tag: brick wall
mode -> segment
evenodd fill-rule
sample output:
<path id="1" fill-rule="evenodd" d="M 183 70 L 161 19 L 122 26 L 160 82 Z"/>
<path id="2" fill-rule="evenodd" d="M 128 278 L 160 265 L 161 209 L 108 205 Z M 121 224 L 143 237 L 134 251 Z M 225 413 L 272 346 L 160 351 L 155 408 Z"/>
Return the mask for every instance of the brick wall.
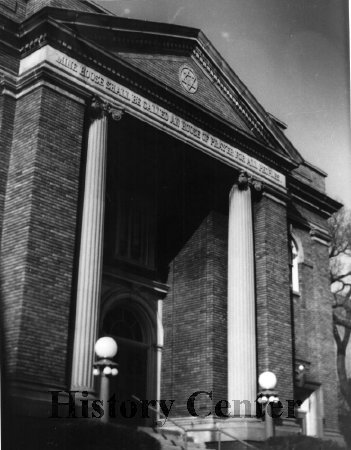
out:
<path id="1" fill-rule="evenodd" d="M 318 355 L 318 348 L 315 340 L 309 342 L 309 337 L 313 334 L 315 325 L 313 313 L 311 313 L 308 299 L 313 298 L 313 283 L 310 281 L 313 280 L 313 262 L 311 241 L 308 229 L 296 229 L 294 226 L 293 230 L 294 234 L 299 240 L 298 244 L 299 259 L 302 259 L 299 263 L 299 295 L 293 295 L 294 332 L 295 358 L 310 362 L 312 355 Z M 312 372 L 315 367 L 311 367 Z"/>
<path id="2" fill-rule="evenodd" d="M 328 247 L 319 242 L 312 239 L 308 231 L 295 226 L 294 233 L 298 236 L 303 252 L 303 262 L 299 263 L 300 285 L 300 296 L 295 299 L 294 308 L 296 312 L 295 317 L 295 343 L 297 356 L 311 363 L 308 373 L 307 381 L 313 383 L 321 383 L 323 392 L 324 404 L 325 428 L 338 429 L 337 406 L 337 391 L 336 354 L 334 339 L 332 331 L 332 299 L 329 282 L 329 272 Z M 311 213 L 300 208 L 300 210 L 305 217 L 311 217 Z M 300 329 L 304 327 L 304 335 L 300 334 Z M 324 219 L 319 217 L 319 221 L 322 225 Z M 297 324 L 297 319 L 303 323 Z"/>
<path id="3" fill-rule="evenodd" d="M 0 48 L 0 67 L 8 69 L 8 71 L 13 73 L 17 75 L 19 67 L 19 63 L 20 61 L 16 52 L 12 50 L 14 49 L 10 49 L 4 45 Z"/>
<path id="4" fill-rule="evenodd" d="M 1 161 L 0 170 L 0 242 L 1 240 L 1 236 L 5 194 L 10 152 L 12 142 L 15 107 L 15 99 L 6 95 L 2 95 L 0 98 L 0 157 Z"/>
<path id="5" fill-rule="evenodd" d="M 317 333 L 314 339 L 318 338 L 319 344 L 319 349 L 318 368 L 323 388 L 325 423 L 326 428 L 337 428 L 338 424 L 337 413 L 337 385 L 336 360 L 335 347 L 332 326 L 332 320 L 331 297 L 329 281 L 328 247 L 316 241 L 313 241 L 314 270 L 313 275 L 314 300 L 313 305 Z"/>
<path id="6" fill-rule="evenodd" d="M 186 406 L 187 399 L 195 391 L 213 391 L 214 403 L 227 397 L 227 359 L 226 355 L 227 325 L 226 287 L 227 271 L 227 217 L 212 212 L 202 223 L 171 263 L 169 277 L 170 290 L 164 302 L 165 347 L 163 352 L 162 391 L 162 398 L 175 399 L 173 414 L 189 416 Z M 211 403 L 205 396 L 196 403 L 199 411 L 203 405 L 205 414 L 211 409 Z"/>
<path id="7" fill-rule="evenodd" d="M 256 270 L 257 325 L 257 348 L 258 374 L 267 370 L 273 371 L 276 375 L 278 380 L 277 389 L 282 400 L 293 399 L 293 369 L 292 336 L 291 328 L 292 324 L 289 285 L 289 270 L 288 247 L 287 222 L 286 207 L 263 195 L 261 200 L 254 204 L 254 226 Z"/>
<path id="8" fill-rule="evenodd" d="M 3 311 L 5 324 L 8 371 L 13 379 L 62 386 L 66 383 L 66 370 L 68 333 L 77 224 L 78 193 L 84 110 L 84 105 L 79 104 L 47 88 L 39 88 L 18 100 L 16 109 L 13 145 L 9 168 L 4 217 L 3 236 L 1 255 L 1 271 Z"/>

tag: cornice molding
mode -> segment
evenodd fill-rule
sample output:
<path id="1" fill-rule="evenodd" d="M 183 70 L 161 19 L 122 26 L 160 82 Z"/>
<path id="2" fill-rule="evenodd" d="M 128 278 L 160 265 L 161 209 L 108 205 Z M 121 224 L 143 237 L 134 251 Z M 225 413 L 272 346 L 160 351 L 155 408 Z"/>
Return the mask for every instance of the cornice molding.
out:
<path id="1" fill-rule="evenodd" d="M 4 94 L 10 95 L 14 97 L 15 95 L 16 90 L 17 86 L 17 77 L 7 71 L 3 70 L 0 67 L 0 95 L 6 95 Z"/>
<path id="2" fill-rule="evenodd" d="M 329 247 L 331 240 L 331 238 L 327 229 L 323 229 L 320 227 L 312 223 L 310 223 L 311 227 L 310 232 L 311 239 L 324 245 Z"/>
<path id="3" fill-rule="evenodd" d="M 274 142 L 264 128 L 258 117 L 253 114 L 245 104 L 238 94 L 228 87 L 212 64 L 197 45 L 193 51 L 193 55 L 199 64 L 207 74 L 211 80 L 232 105 L 240 112 L 242 117 L 249 128 L 258 135 L 269 145 L 274 146 Z"/>
<path id="4" fill-rule="evenodd" d="M 292 212 L 290 207 L 288 207 L 288 222 L 292 224 L 298 228 L 300 228 L 305 230 L 310 231 L 311 228 L 309 222 L 303 217 L 301 215 L 294 212 Z"/>
<path id="5" fill-rule="evenodd" d="M 265 186 L 265 188 L 262 194 L 263 197 L 266 197 L 281 205 L 286 208 L 288 199 L 288 196 L 285 194 L 279 192 L 278 196 L 276 191 L 274 193 Z"/>
<path id="6" fill-rule="evenodd" d="M 47 44 L 47 33 L 45 32 L 40 34 L 25 44 L 24 46 L 20 48 L 20 53 L 22 57 L 22 58 L 31 52 L 34 51 Z"/>
<path id="7" fill-rule="evenodd" d="M 268 184 L 264 184 L 264 189 L 262 193 L 262 197 L 265 197 L 270 199 L 280 204 L 285 207 L 287 207 L 287 205 L 290 199 L 288 191 L 285 189 L 286 190 L 277 189 L 273 186 Z"/>
<path id="8" fill-rule="evenodd" d="M 326 218 L 330 217 L 334 213 L 340 209 L 343 205 L 329 196 L 293 177 L 289 176 L 287 179 L 287 186 L 289 191 L 291 195 L 292 200 L 302 205 L 314 210 L 316 212 Z"/>

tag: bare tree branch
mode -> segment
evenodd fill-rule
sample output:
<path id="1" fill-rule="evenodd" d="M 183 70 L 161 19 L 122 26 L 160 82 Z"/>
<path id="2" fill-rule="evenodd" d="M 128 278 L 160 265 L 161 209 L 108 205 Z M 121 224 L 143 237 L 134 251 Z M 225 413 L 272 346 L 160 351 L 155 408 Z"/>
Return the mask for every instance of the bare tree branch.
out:
<path id="1" fill-rule="evenodd" d="M 334 336 L 337 346 L 338 352 L 339 350 L 339 349 L 342 345 L 342 341 L 340 337 L 340 335 L 337 328 L 336 324 L 334 324 L 333 328 L 333 332 Z"/>
<path id="2" fill-rule="evenodd" d="M 351 319 L 349 318 L 347 318 L 339 314 L 335 311 L 333 313 L 333 317 L 334 323 L 335 325 L 339 325 L 343 326 L 348 329 L 351 329 Z"/>
<path id="3" fill-rule="evenodd" d="M 348 375 L 346 369 L 346 352 L 351 336 L 351 212 L 343 208 L 329 219 L 329 229 L 331 240 L 329 253 L 330 259 L 330 279 L 332 287 L 334 302 L 332 306 L 333 310 L 333 331 L 334 337 L 337 347 L 337 368 L 340 390 L 349 407 L 351 408 L 351 379 Z M 343 337 L 341 337 L 338 327 L 342 327 L 344 330 Z"/>
<path id="4" fill-rule="evenodd" d="M 336 275 L 332 275 L 332 282 L 341 281 L 343 281 L 344 278 L 351 275 L 351 270 L 348 271 L 348 272 Z M 350 284 L 350 282 L 348 282 L 348 283 L 344 281 L 344 284 Z"/>

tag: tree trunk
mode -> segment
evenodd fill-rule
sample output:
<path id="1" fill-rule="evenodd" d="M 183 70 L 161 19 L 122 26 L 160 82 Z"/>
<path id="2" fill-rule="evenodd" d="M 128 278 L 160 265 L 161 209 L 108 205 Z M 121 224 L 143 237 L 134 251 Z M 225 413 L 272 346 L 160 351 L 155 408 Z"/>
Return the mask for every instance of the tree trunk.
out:
<path id="1" fill-rule="evenodd" d="M 339 333 L 337 328 L 336 323 L 338 323 L 335 319 L 335 313 L 334 316 L 334 336 L 337 346 L 337 370 L 339 381 L 340 386 L 340 390 L 349 407 L 351 408 L 351 384 L 348 379 L 346 371 L 346 350 L 350 337 L 351 332 L 350 328 L 345 328 L 344 336 L 342 340 Z M 347 317 L 348 321 L 350 319 Z"/>

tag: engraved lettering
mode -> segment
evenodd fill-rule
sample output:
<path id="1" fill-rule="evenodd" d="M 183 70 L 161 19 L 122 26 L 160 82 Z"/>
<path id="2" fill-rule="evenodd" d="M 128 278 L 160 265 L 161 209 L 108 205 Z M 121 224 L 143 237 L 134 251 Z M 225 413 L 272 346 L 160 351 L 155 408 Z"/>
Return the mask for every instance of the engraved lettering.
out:
<path id="1" fill-rule="evenodd" d="M 220 151 L 224 153 L 226 153 L 227 149 L 227 145 L 223 142 L 221 140 L 220 145 Z"/>
<path id="2" fill-rule="evenodd" d="M 171 120 L 171 124 L 174 125 L 179 128 L 180 124 L 180 118 L 178 117 L 173 114 L 172 113 Z"/>
<path id="3" fill-rule="evenodd" d="M 228 155 L 229 154 L 232 158 L 234 154 L 234 149 L 232 147 L 228 146 L 227 151 Z"/>
<path id="4" fill-rule="evenodd" d="M 138 96 L 134 94 L 132 96 L 132 103 L 137 105 L 140 106 L 141 106 L 141 101 L 142 99 Z"/>
<path id="5" fill-rule="evenodd" d="M 201 135 L 201 131 L 190 123 L 183 120 L 182 121 L 182 130 L 183 130 L 195 137 L 199 139 L 200 139 Z"/>
<path id="6" fill-rule="evenodd" d="M 104 84 L 104 78 L 100 75 L 96 73 L 90 69 L 85 66 L 82 66 L 81 68 L 80 75 L 84 77 L 86 79 L 90 80 L 96 84 L 103 86 Z"/>
<path id="7" fill-rule="evenodd" d="M 247 165 L 250 167 L 252 167 L 256 169 L 258 168 L 257 165 L 257 161 L 252 158 L 248 157 L 247 161 Z"/>
<path id="8" fill-rule="evenodd" d="M 220 148 L 219 140 L 216 138 L 212 136 L 211 137 L 210 141 L 211 145 L 212 146 L 218 149 Z"/>
<path id="9" fill-rule="evenodd" d="M 77 63 L 64 56 L 58 56 L 57 60 L 56 61 L 60 64 L 69 69 L 75 72 L 77 72 Z"/>
<path id="10" fill-rule="evenodd" d="M 166 121 L 170 120 L 169 119 L 169 115 L 167 111 L 161 107 L 145 100 L 143 102 L 143 109 L 161 118 Z"/>
<path id="11" fill-rule="evenodd" d="M 121 87 L 119 87 L 118 90 L 118 95 L 127 100 L 130 100 L 130 91 L 128 89 Z"/>

